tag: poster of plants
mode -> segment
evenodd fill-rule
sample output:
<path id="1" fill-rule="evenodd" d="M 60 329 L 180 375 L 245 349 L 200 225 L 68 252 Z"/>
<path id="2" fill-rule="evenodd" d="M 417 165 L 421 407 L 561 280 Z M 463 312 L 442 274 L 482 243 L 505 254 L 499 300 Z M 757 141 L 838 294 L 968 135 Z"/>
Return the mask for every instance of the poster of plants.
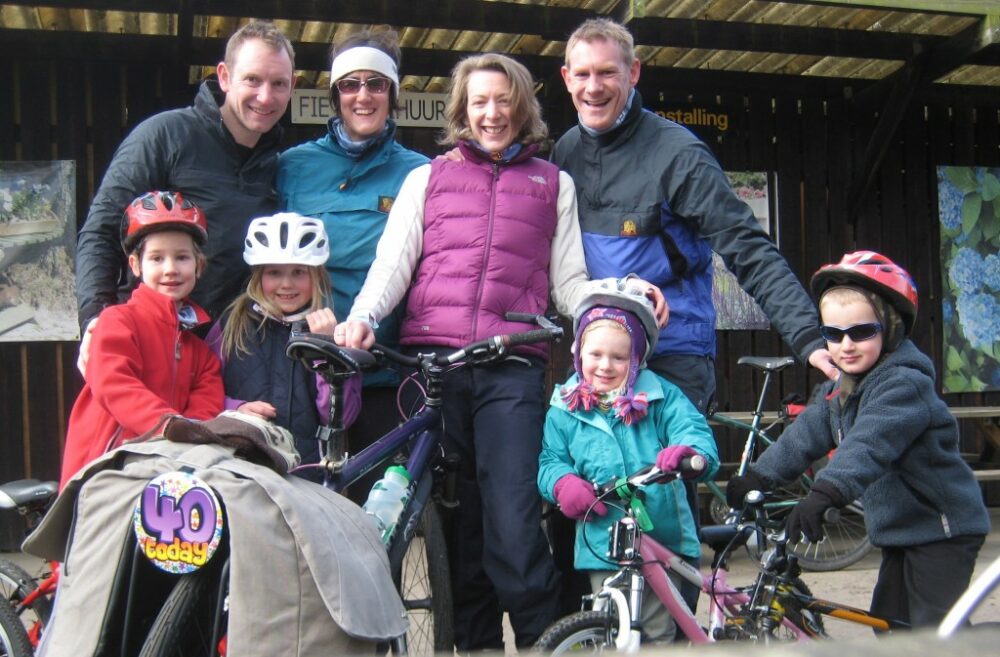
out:
<path id="1" fill-rule="evenodd" d="M 77 323 L 73 264 L 76 238 L 75 165 L 74 161 L 20 162 L 0 162 L 0 341 L 77 340 L 79 336 Z"/>
<path id="2" fill-rule="evenodd" d="M 770 328 L 767 317 L 751 297 L 740 286 L 734 274 L 727 270 L 719 254 L 713 254 L 713 300 L 717 313 L 716 328 L 722 330 L 736 330 L 765 329 Z M 766 232 L 770 232 L 770 220 L 768 182 L 767 174 L 763 172 L 725 172 L 737 196 L 751 207 L 756 218 Z"/>
<path id="3" fill-rule="evenodd" d="M 943 383 L 945 392 L 974 392 L 1000 389 L 1000 249 L 1000 168 L 984 168 L 943 166 L 937 168 L 942 274 L 942 333 L 944 360 Z"/>

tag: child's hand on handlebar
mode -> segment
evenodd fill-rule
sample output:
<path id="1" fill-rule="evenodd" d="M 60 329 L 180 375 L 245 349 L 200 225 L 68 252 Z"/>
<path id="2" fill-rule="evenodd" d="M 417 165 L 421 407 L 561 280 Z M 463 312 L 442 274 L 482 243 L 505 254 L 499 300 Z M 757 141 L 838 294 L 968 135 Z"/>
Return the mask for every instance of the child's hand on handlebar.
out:
<path id="1" fill-rule="evenodd" d="M 594 513 L 600 516 L 605 516 L 607 512 L 606 507 L 603 502 L 597 502 L 593 485 L 576 475 L 568 474 L 560 478 L 555 484 L 553 494 L 564 515 L 575 520 L 583 520 L 592 505 Z"/>
<path id="2" fill-rule="evenodd" d="M 841 508 L 847 504 L 839 490 L 833 485 L 826 481 L 818 480 L 813 485 L 808 495 L 797 503 L 790 513 L 786 523 L 786 535 L 790 543 L 796 543 L 803 537 L 806 542 L 815 543 L 821 541 L 824 536 L 823 524 L 828 510 L 832 508 Z"/>
<path id="3" fill-rule="evenodd" d="M 656 457 L 655 464 L 658 469 L 665 472 L 677 472 L 682 479 L 692 479 L 696 478 L 702 474 L 702 470 L 687 469 L 681 470 L 682 461 L 686 458 L 699 456 L 698 452 L 692 448 L 686 445 L 669 445 L 661 450 Z"/>

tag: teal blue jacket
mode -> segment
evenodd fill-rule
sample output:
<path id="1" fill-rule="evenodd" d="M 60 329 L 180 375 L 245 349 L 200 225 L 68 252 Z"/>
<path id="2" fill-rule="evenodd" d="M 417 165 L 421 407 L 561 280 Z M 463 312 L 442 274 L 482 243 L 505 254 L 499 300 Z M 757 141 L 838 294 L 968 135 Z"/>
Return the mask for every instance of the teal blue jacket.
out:
<path id="1" fill-rule="evenodd" d="M 546 420 L 539 463 L 538 487 L 542 496 L 555 503 L 553 491 L 556 482 L 567 474 L 575 474 L 588 481 L 601 483 L 630 474 L 654 462 L 659 451 L 667 445 L 687 444 L 706 457 L 710 465 L 701 479 L 709 479 L 718 470 L 719 460 L 714 437 L 705 419 L 677 387 L 649 370 L 643 368 L 636 380 L 635 393 L 645 392 L 649 402 L 649 414 L 638 423 L 628 427 L 616 416 L 598 411 L 570 411 L 562 400 L 559 387 L 554 391 Z M 701 552 L 693 519 L 681 481 L 675 481 L 668 484 L 655 484 L 646 489 L 646 507 L 655 527 L 648 535 L 678 554 L 695 558 Z M 609 564 L 601 559 L 608 549 L 607 528 L 624 513 L 609 505 L 607 516 L 592 515 L 593 520 L 576 523 L 575 567 L 580 570 L 609 569 Z M 565 385 L 574 386 L 578 380 L 575 374 Z"/>
<path id="2" fill-rule="evenodd" d="M 376 247 L 384 230 L 389 211 L 405 178 L 412 170 L 429 161 L 426 157 L 395 142 L 395 123 L 389 120 L 389 129 L 380 141 L 358 156 L 343 150 L 330 132 L 324 137 L 289 149 L 280 156 L 276 183 L 281 208 L 321 219 L 329 236 L 330 256 L 326 265 L 333 289 L 334 311 L 338 320 L 345 320 L 374 260 Z M 375 336 L 380 343 L 397 346 L 399 326 L 404 308 L 401 303 L 399 308 L 381 321 Z M 365 376 L 365 385 L 391 384 L 391 372 L 385 371 Z"/>

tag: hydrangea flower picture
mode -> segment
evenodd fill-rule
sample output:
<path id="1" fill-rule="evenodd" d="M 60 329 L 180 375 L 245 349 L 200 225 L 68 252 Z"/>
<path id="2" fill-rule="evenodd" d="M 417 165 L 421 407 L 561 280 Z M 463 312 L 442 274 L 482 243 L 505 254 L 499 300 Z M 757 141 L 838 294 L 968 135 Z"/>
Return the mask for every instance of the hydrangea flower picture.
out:
<path id="1" fill-rule="evenodd" d="M 1000 254 L 1000 168 L 946 167 L 937 168 L 943 287 L 942 303 L 944 367 L 944 392 L 975 392 L 1000 389 Z"/>

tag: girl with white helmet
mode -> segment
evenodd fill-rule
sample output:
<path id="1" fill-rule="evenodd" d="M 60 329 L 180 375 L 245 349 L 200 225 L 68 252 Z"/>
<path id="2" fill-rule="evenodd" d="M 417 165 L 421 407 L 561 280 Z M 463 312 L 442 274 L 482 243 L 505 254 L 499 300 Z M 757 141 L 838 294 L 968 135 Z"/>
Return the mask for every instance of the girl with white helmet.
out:
<path id="1" fill-rule="evenodd" d="M 684 457 L 701 454 L 709 464 L 698 476 L 710 478 L 719 465 L 715 441 L 705 419 L 678 388 L 645 367 L 659 333 L 651 302 L 640 293 L 610 278 L 582 299 L 575 314 L 574 375 L 554 392 L 546 418 L 537 484 L 543 497 L 559 504 L 563 515 L 576 520 L 575 569 L 587 572 L 596 591 L 609 574 L 607 562 L 587 549 L 587 545 L 602 545 L 613 522 L 621 517 L 621 512 L 596 501 L 592 482 L 603 482 L 653 464 L 665 471 L 675 471 Z M 646 506 L 654 525 L 651 536 L 696 565 L 700 547 L 695 525 L 681 480 L 647 489 Z M 643 600 L 642 621 L 645 640 L 670 641 L 675 633 L 675 624 L 655 595 Z"/>
<path id="2" fill-rule="evenodd" d="M 327 419 L 329 394 L 328 385 L 298 362 L 285 356 L 285 350 L 294 322 L 314 333 L 332 335 L 337 320 L 329 307 L 330 283 L 325 267 L 329 254 L 328 239 L 322 221 L 287 212 L 254 219 L 249 224 L 244 244 L 244 259 L 252 271 L 246 290 L 227 309 L 207 338 L 222 358 L 227 409 L 235 409 L 267 419 L 292 432 L 303 464 L 317 463 L 320 459 L 316 428 Z M 345 424 L 353 421 L 359 410 L 360 383 L 351 381 L 345 390 Z"/>

